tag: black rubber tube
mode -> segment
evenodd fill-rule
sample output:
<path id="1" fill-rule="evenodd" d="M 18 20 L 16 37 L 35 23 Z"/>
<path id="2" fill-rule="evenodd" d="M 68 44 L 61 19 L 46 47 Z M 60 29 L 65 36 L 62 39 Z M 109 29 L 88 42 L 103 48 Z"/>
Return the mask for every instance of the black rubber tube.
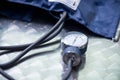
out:
<path id="1" fill-rule="evenodd" d="M 0 68 L 0 74 L 6 78 L 6 79 L 11 80 L 16 80 L 14 78 L 9 75 L 5 72 L 3 72 L 5 71 Z"/>
<path id="2" fill-rule="evenodd" d="M 56 23 L 54 27 L 53 26 L 51 30 L 50 28 L 50 31 L 46 33 L 46 34 L 36 41 L 30 45 L 16 57 L 12 60 L 6 63 L 2 64 L 0 64 L 0 68 L 4 69 L 5 67 L 5 69 L 10 66 L 14 64 L 16 62 L 21 58 L 28 52 L 36 46 L 44 43 L 43 42 L 46 38 L 47 40 L 47 37 L 51 35 L 61 24 L 63 24 L 64 21 L 66 17 L 67 13 L 65 12 L 63 12 L 63 14 L 60 20 Z"/>
<path id="3" fill-rule="evenodd" d="M 50 45 L 54 45 L 60 42 L 60 38 L 59 40 L 57 40 L 53 42 L 48 43 L 37 46 L 32 49 L 35 49 L 42 48 L 52 46 Z M 0 57 L 2 55 L 11 53 L 21 51 L 25 49 L 24 46 L 23 48 L 17 49 L 13 50 L 15 49 L 11 50 L 6 50 L 0 53 Z"/>
<path id="4" fill-rule="evenodd" d="M 14 46 L 0 46 L 0 50 L 16 50 L 16 51 L 25 49 L 26 48 L 33 43 L 29 43 L 31 44 L 18 45 Z M 54 38 L 55 36 L 59 34 L 63 27 L 63 22 L 60 26 L 59 28 L 58 26 L 58 29 L 46 39 L 42 42 L 44 43 Z M 38 46 L 40 45 L 36 46 L 36 47 L 40 47 Z"/>
<path id="5" fill-rule="evenodd" d="M 28 44 L 19 45 L 11 46 L 0 46 L 0 50 L 17 50 L 24 49 L 31 45 L 32 43 Z M 56 30 L 57 31 L 49 36 L 47 36 L 49 37 L 42 42 L 43 43 L 44 43 L 50 40 L 56 36 L 61 30 L 62 28 L 57 27 L 60 29 Z M 63 21 L 64 20 L 66 16 L 64 14 L 62 18 L 61 16 L 61 20 L 58 21 L 58 24 L 55 24 L 59 26 Z M 56 27 L 55 29 L 57 29 Z M 65 13 L 66 13 L 66 12 L 65 11 Z"/>
<path id="6" fill-rule="evenodd" d="M 23 50 L 29 46 L 31 44 L 28 44 L 22 47 L 17 48 L 11 47 L 13 48 L 9 47 L 8 50 L 6 50 L 0 53 L 0 55 L 7 54 L 8 53 L 15 52 Z M 63 22 L 58 29 L 45 40 L 44 39 L 43 43 L 48 41 L 52 39 L 60 33 L 63 27 L 63 23 L 64 24 Z M 49 43 L 36 46 L 32 49 L 35 49 L 40 48 L 52 45 L 60 41 L 60 40 L 57 41 Z"/>
<path id="7" fill-rule="evenodd" d="M 71 58 L 68 62 L 68 69 L 65 75 L 64 74 L 62 80 L 68 80 L 71 74 L 72 70 L 72 60 Z"/>

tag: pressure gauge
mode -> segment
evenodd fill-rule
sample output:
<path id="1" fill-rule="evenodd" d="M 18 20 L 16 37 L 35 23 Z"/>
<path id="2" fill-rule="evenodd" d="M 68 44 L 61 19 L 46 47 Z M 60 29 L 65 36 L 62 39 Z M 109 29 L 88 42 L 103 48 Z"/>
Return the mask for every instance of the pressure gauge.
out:
<path id="1" fill-rule="evenodd" d="M 85 34 L 79 32 L 73 31 L 71 32 L 69 32 L 62 37 L 61 42 L 62 49 L 63 61 L 67 64 L 70 58 L 74 59 L 73 60 L 73 66 L 76 66 L 80 63 L 81 59 L 81 55 L 83 55 L 86 51 L 87 50 L 88 38 Z"/>

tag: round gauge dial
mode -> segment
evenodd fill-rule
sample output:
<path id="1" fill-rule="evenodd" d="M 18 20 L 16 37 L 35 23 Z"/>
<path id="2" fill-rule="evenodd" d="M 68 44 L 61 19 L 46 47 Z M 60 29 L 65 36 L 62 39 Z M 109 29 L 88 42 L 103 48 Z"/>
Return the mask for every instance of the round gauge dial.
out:
<path id="1" fill-rule="evenodd" d="M 73 46 L 81 48 L 86 46 L 88 42 L 88 37 L 82 33 L 73 31 L 72 32 L 68 32 L 62 39 L 61 42 L 66 45 Z"/>

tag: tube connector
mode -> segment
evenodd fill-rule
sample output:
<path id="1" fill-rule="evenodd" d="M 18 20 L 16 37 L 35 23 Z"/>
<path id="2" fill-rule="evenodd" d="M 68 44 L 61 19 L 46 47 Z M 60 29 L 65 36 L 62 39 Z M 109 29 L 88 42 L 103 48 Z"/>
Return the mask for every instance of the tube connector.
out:
<path id="1" fill-rule="evenodd" d="M 81 54 L 80 56 L 81 53 L 79 49 L 80 48 L 74 47 L 68 47 L 63 51 L 62 55 L 63 57 L 63 61 L 64 61 L 66 65 L 71 58 L 72 60 L 72 65 L 73 67 L 79 65 L 81 60 Z"/>

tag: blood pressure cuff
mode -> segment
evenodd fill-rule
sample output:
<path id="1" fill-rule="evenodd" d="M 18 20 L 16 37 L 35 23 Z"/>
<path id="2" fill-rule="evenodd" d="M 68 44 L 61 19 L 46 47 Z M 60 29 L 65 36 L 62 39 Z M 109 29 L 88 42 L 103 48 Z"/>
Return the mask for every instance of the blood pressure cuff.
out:
<path id="1" fill-rule="evenodd" d="M 81 24 L 85 25 L 88 29 L 95 33 L 103 36 L 109 38 L 113 38 L 115 35 L 118 24 L 120 20 L 120 0 L 81 0 L 76 10 L 74 10 L 70 8 L 63 4 L 56 2 L 50 2 L 47 0 L 6 0 L 6 1 L 14 3 L 18 3 L 21 4 L 34 6 L 48 11 L 49 12 L 53 11 L 56 12 L 61 12 L 66 11 L 68 14 L 68 18 L 76 21 Z M 35 11 L 32 8 L 27 10 L 22 9 L 22 10 L 14 8 L 13 10 L 1 8 L 3 9 L 1 11 L 0 9 L 0 13 L 9 16 L 14 15 L 13 17 L 24 20 L 30 20 L 31 18 L 31 13 Z M 2 7 L 1 5 L 0 7 Z"/>

